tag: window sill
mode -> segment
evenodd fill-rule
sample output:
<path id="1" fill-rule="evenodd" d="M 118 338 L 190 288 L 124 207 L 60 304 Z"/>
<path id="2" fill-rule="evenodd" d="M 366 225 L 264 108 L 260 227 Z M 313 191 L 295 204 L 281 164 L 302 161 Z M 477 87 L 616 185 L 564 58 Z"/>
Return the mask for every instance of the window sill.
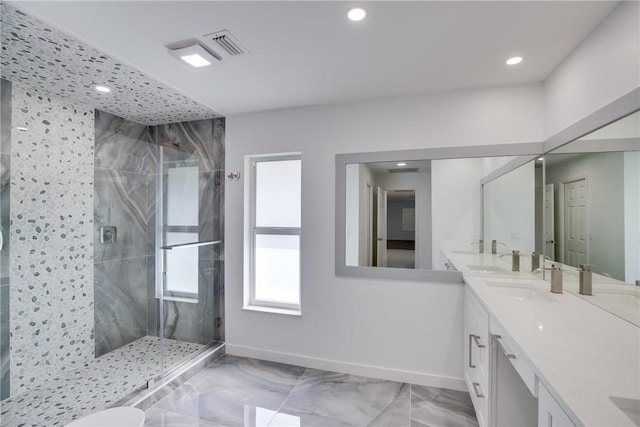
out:
<path id="1" fill-rule="evenodd" d="M 245 305 L 242 309 L 244 310 L 260 312 L 285 315 L 301 317 L 301 311 L 299 310 L 288 309 L 269 307 L 260 306 L 252 305 Z"/>

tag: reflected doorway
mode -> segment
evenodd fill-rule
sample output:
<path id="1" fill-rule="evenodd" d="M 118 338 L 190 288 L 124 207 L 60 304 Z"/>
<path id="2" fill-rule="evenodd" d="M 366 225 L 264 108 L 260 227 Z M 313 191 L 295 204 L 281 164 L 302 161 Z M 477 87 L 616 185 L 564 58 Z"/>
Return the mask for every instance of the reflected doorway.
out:
<path id="1" fill-rule="evenodd" d="M 381 267 L 402 268 L 415 268 L 416 263 L 415 259 L 416 237 L 415 229 L 416 217 L 415 209 L 416 205 L 415 201 L 416 193 L 414 189 L 388 190 L 378 187 L 376 197 L 375 221 L 376 227 L 376 265 Z"/>

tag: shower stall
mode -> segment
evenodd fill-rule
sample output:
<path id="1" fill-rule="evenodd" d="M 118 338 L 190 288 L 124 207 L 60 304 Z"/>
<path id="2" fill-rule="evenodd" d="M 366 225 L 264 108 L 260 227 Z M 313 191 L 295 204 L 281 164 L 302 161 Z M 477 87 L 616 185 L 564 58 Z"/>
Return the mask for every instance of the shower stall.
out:
<path id="1" fill-rule="evenodd" d="M 168 373 L 205 351 L 222 345 L 224 338 L 223 286 L 224 276 L 224 117 L 150 126 L 141 124 L 4 79 L 1 86 L 0 203 L 0 398 L 0 425 L 62 425 L 82 416 L 126 401 L 136 394 L 162 382 Z"/>

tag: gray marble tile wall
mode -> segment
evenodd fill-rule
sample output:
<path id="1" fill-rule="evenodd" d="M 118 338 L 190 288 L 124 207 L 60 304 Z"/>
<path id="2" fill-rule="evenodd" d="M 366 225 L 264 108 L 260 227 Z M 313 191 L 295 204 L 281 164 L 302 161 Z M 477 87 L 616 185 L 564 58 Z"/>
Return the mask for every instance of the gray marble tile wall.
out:
<path id="1" fill-rule="evenodd" d="M 9 259 L 10 243 L 8 238 L 9 224 L 10 175 L 11 133 L 11 82 L 1 79 L 0 84 L 0 230 L 3 242 L 0 252 L 0 400 L 9 397 L 10 385 L 9 368 L 10 364 L 9 317 L 9 304 L 10 300 L 9 289 Z"/>
<path id="2" fill-rule="evenodd" d="M 92 107 L 63 100 L 38 91 L 21 87 L 13 83 L 11 97 L 11 120 L 13 128 L 11 134 L 10 207 L 10 235 L 8 239 L 11 246 L 9 303 L 10 341 L 10 387 L 12 397 L 46 381 L 53 376 L 77 369 L 94 358 L 93 218 L 94 176 L 94 113 Z"/>
<path id="3" fill-rule="evenodd" d="M 147 232 L 153 228 L 154 219 L 149 210 L 149 196 L 156 190 L 149 188 L 149 176 L 156 173 L 156 146 L 149 143 L 147 127 L 101 111 L 95 110 L 96 131 L 95 162 L 94 232 L 95 286 L 95 344 L 96 358 L 146 335 L 148 330 L 149 314 L 147 307 L 148 292 L 147 285 L 147 266 L 153 245 L 153 234 Z M 100 243 L 100 230 L 101 226 L 116 226 L 117 237 L 116 243 Z"/>
<path id="4" fill-rule="evenodd" d="M 150 140 L 155 142 L 163 151 L 163 166 L 158 173 L 166 173 L 165 165 L 185 162 L 199 165 L 199 241 L 212 240 L 223 240 L 224 220 L 224 153 L 225 121 L 223 117 L 215 119 L 155 126 L 150 128 Z M 224 241 L 220 244 L 201 247 L 199 251 L 199 278 L 197 303 L 166 299 L 164 303 L 164 333 L 167 338 L 203 343 L 224 339 L 223 311 L 224 303 Z M 150 312 L 157 302 L 150 301 L 148 305 Z M 148 268 L 148 274 L 152 274 L 154 269 Z M 151 331 L 158 325 L 149 325 Z M 155 282 L 151 279 L 149 283 L 150 288 Z"/>
<path id="5" fill-rule="evenodd" d="M 156 297 L 156 258 L 155 254 L 156 234 L 157 184 L 166 171 L 165 165 L 183 162 L 199 165 L 199 240 L 222 240 L 224 225 L 224 119 L 205 120 L 148 127 L 102 112 L 96 111 L 95 196 L 95 219 L 94 224 L 96 315 L 96 356 L 104 354 L 144 335 L 157 335 L 159 330 L 159 301 Z M 199 287 L 197 303 L 167 299 L 164 303 L 164 337 L 203 344 L 216 340 L 223 340 L 223 297 L 224 263 L 223 244 L 200 248 L 199 253 Z M 117 242 L 113 244 L 100 244 L 99 231 L 103 225 L 117 226 Z M 164 165 L 158 165 L 159 158 L 163 159 Z"/>

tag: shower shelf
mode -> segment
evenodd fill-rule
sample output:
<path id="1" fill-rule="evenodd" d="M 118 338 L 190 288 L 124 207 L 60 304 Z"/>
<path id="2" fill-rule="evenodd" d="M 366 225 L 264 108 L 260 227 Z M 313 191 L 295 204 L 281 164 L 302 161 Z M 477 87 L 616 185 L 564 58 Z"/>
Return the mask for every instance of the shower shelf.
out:
<path id="1" fill-rule="evenodd" d="M 184 248 L 204 246 L 216 244 L 221 243 L 221 241 L 219 240 L 209 240 L 211 241 L 206 241 L 187 243 L 178 244 L 163 246 L 159 249 L 166 250 L 180 249 Z"/>

